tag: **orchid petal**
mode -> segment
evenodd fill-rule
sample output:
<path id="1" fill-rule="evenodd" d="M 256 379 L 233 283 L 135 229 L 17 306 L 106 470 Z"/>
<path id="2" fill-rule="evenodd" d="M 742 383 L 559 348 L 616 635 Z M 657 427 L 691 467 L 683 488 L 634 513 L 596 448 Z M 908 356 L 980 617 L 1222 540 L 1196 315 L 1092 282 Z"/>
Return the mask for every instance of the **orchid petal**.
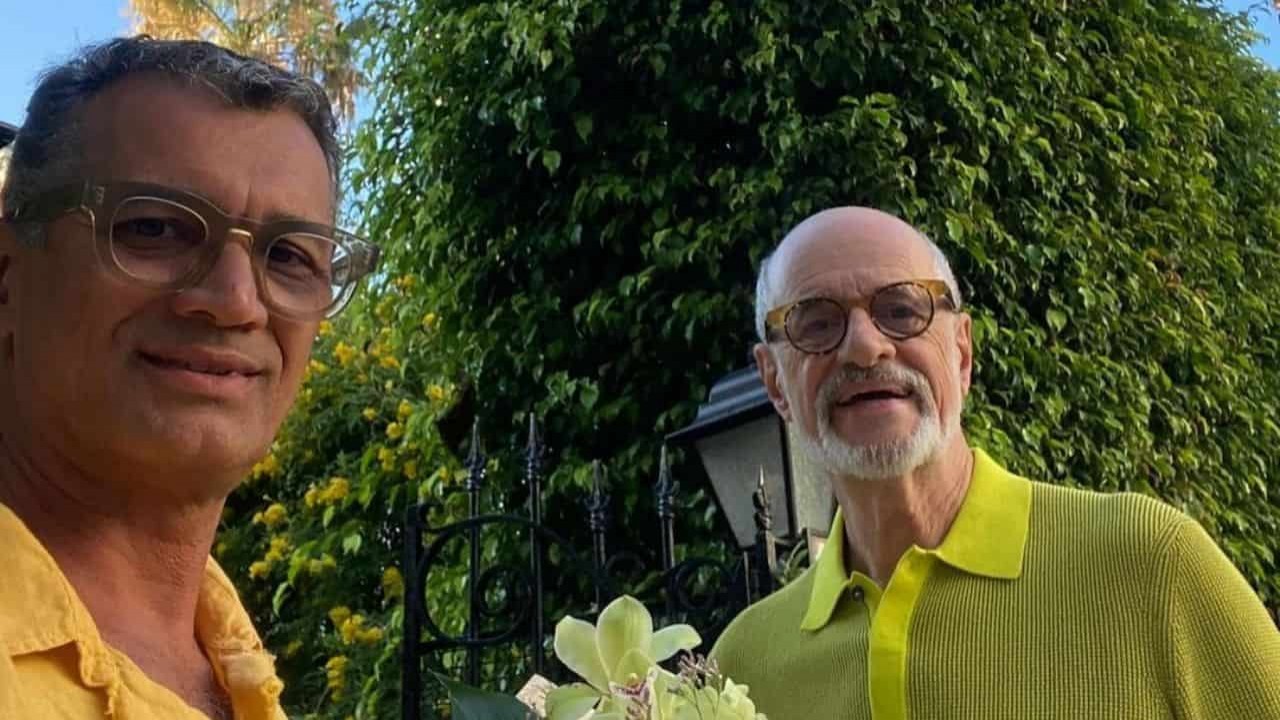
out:
<path id="1" fill-rule="evenodd" d="M 655 665 L 654 661 L 645 651 L 638 649 L 633 649 L 626 652 L 615 668 L 611 677 L 613 682 L 622 685 L 631 685 L 645 681 L 651 668 Z"/>
<path id="2" fill-rule="evenodd" d="M 601 662 L 610 680 L 617 681 L 624 679 L 617 673 L 617 667 L 627 653 L 632 650 L 648 652 L 653 634 L 652 618 L 649 612 L 641 603 L 629 596 L 622 596 L 610 603 L 600 614 L 596 629 L 596 644 Z"/>
<path id="3" fill-rule="evenodd" d="M 567 667 L 600 692 L 607 692 L 609 685 L 609 675 L 602 661 L 596 639 L 597 629 L 589 623 L 566 615 L 557 625 L 555 630 L 554 649 L 557 658 Z"/>
<path id="4" fill-rule="evenodd" d="M 702 640 L 694 628 L 686 624 L 679 624 L 669 626 L 655 632 L 650 643 L 649 654 L 655 662 L 662 662 L 681 651 L 689 651 L 701 644 Z"/>
<path id="5" fill-rule="evenodd" d="M 547 693 L 546 700 L 547 720 L 579 720 L 590 713 L 601 698 L 601 693 L 596 689 L 588 685 L 580 683 L 575 683 L 570 685 L 556 688 Z"/>

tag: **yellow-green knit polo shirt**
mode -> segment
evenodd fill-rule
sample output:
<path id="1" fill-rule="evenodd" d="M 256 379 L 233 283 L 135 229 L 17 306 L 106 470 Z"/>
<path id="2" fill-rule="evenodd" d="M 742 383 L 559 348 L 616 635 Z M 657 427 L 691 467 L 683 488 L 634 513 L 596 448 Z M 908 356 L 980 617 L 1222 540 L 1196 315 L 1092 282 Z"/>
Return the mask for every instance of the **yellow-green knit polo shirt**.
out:
<path id="1" fill-rule="evenodd" d="M 1171 506 L 1137 494 L 1104 494 L 1037 483 L 1013 476 L 977 449 L 972 480 L 959 513 L 942 544 L 932 551 L 913 547 L 904 554 L 883 591 L 867 575 L 845 571 L 842 517 L 838 513 L 825 551 L 803 577 L 746 610 L 727 629 L 712 652 L 725 675 L 748 686 L 758 709 L 772 720 L 1089 720 L 1166 719 L 1280 720 L 1280 636 L 1253 590 L 1197 523 Z"/>

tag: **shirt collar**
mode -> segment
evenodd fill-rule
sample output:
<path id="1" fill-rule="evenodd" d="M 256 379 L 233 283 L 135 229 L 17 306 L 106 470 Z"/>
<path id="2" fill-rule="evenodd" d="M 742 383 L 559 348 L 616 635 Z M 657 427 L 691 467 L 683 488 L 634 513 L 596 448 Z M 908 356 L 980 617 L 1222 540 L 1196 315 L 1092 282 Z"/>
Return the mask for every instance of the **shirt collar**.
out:
<path id="1" fill-rule="evenodd" d="M 89 687 L 112 687 L 119 683 L 118 668 L 89 613 L 49 552 L 9 508 L 0 503 L 0 545 L 6 548 L 6 571 L 11 580 L 0 585 L 0 650 L 12 656 L 43 651 L 74 643 L 80 655 L 79 669 L 82 682 Z M 273 658 L 265 650 L 232 585 L 215 560 L 209 558 L 197 603 L 195 634 L 209 656 L 218 679 L 230 695 L 239 717 L 274 717 L 282 685 L 275 673 Z"/>
<path id="2" fill-rule="evenodd" d="M 971 574 L 997 579 L 1016 579 L 1022 574 L 1031 505 L 1031 482 L 1008 472 L 980 449 L 973 449 L 974 463 L 970 485 L 952 526 L 938 548 L 921 552 L 933 554 L 951 566 Z M 814 568 L 814 581 L 807 610 L 800 628 L 816 632 L 828 623 L 846 588 L 863 576 L 848 571 L 844 558 L 844 535 L 842 511 L 838 510 L 825 546 Z"/>

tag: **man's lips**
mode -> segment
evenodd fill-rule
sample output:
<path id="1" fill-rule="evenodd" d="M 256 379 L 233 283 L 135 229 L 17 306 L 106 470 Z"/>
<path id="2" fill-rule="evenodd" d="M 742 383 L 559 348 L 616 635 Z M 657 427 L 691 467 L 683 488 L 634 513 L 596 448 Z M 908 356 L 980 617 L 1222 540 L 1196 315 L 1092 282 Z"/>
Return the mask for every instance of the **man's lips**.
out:
<path id="1" fill-rule="evenodd" d="M 263 367 L 237 352 L 200 348 L 183 348 L 179 349 L 145 350 L 138 353 L 148 363 L 162 368 L 175 369 L 216 376 L 233 376 L 254 377 L 263 373 Z"/>
<path id="2" fill-rule="evenodd" d="M 841 407 L 847 407 L 862 402 L 884 400 L 900 400 L 910 398 L 914 392 L 909 388 L 894 384 L 859 384 L 845 389 L 838 395 L 835 405 Z"/>

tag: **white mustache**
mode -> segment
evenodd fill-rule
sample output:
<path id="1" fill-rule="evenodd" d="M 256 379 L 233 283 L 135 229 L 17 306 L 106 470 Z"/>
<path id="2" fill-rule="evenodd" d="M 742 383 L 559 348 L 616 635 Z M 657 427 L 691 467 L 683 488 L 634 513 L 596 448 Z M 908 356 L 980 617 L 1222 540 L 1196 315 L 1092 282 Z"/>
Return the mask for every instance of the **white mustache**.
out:
<path id="1" fill-rule="evenodd" d="M 900 385 L 909 389 L 916 403 L 925 409 L 933 403 L 932 390 L 922 373 L 895 362 L 890 362 L 869 368 L 862 368 L 855 365 L 845 365 L 834 375 L 824 381 L 819 390 L 817 399 L 819 407 L 828 411 L 838 401 L 842 386 L 859 382 L 882 382 Z"/>

